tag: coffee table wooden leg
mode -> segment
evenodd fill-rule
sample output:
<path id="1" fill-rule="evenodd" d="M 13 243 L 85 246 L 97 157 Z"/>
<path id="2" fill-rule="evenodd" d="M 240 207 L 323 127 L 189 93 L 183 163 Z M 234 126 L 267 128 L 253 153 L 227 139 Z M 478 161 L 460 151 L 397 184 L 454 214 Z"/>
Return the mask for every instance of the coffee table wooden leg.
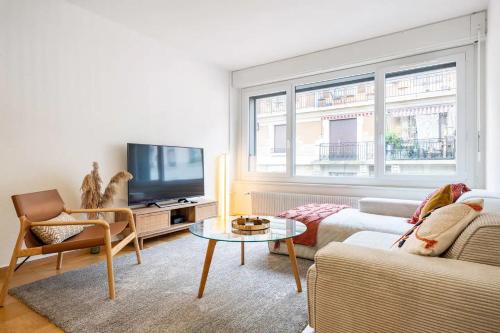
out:
<path id="1" fill-rule="evenodd" d="M 301 282 L 298 270 L 297 260 L 296 257 L 293 241 L 290 237 L 286 241 L 289 256 L 293 273 L 296 281 L 297 289 L 298 292 L 302 292 Z"/>
<path id="2" fill-rule="evenodd" d="M 244 242 L 241 242 L 241 265 L 244 265 L 245 261 L 245 251 Z"/>
<path id="3" fill-rule="evenodd" d="M 203 268 L 202 275 L 199 288 L 198 294 L 198 298 L 202 298 L 204 291 L 212 259 L 215 247 L 215 246 L 217 242 L 218 241 L 210 239 L 208 245 L 206 255 Z"/>

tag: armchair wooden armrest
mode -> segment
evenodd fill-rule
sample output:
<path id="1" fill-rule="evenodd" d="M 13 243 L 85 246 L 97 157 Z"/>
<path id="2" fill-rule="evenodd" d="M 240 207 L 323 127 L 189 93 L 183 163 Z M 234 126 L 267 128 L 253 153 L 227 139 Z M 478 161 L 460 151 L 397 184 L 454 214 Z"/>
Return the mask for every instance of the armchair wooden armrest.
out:
<path id="1" fill-rule="evenodd" d="M 69 214 L 78 213 L 90 213 L 111 212 L 121 212 L 128 213 L 132 216 L 132 212 L 130 208 L 129 208 L 109 207 L 111 208 L 106 208 L 86 209 L 69 209 L 65 208 L 64 211 Z"/>
<path id="2" fill-rule="evenodd" d="M 111 212 L 118 213 L 118 212 L 127 214 L 129 225 L 132 231 L 135 232 L 135 222 L 133 216 L 132 210 L 130 208 L 110 207 L 108 208 L 104 208 L 86 209 L 80 208 L 82 209 L 72 209 L 64 208 L 64 212 L 69 213 L 67 214 L 84 213 L 98 213 Z"/>
<path id="3" fill-rule="evenodd" d="M 130 208 L 116 207 L 108 207 L 110 208 L 105 208 L 83 209 L 84 208 L 76 209 L 72 209 L 64 208 L 63 211 L 69 214 L 80 213 L 94 213 L 109 212 L 113 212 L 117 213 L 118 212 L 125 213 L 127 216 L 128 227 L 130 228 L 130 234 L 123 239 L 127 244 L 130 240 L 134 240 L 134 246 L 137 246 L 139 248 L 134 218 L 132 210 Z M 137 252 L 138 260 L 140 263 L 140 254 L 141 253 Z M 120 245 L 116 251 L 117 253 L 123 246 Z M 106 222 L 102 220 L 89 220 L 92 221 L 100 221 Z M 109 224 L 108 227 L 109 230 Z"/>
<path id="4" fill-rule="evenodd" d="M 63 211 L 69 214 L 82 213 L 94 213 L 111 212 L 115 212 L 115 213 L 119 212 L 124 213 L 127 215 L 128 219 L 128 224 L 132 233 L 136 235 L 135 221 L 134 220 L 133 214 L 131 209 L 129 208 L 109 207 L 111 208 L 107 208 L 85 209 L 70 209 L 64 208 L 64 210 Z M 102 220 L 90 220 L 93 221 L 104 221 Z"/>
<path id="5" fill-rule="evenodd" d="M 110 228 L 108 222 L 99 219 L 97 220 L 89 220 L 67 221 L 58 221 L 54 220 L 46 221 L 32 222 L 28 220 L 26 220 L 30 227 L 41 226 L 54 226 L 75 225 L 98 225 L 104 228 L 104 229 L 108 229 Z"/>

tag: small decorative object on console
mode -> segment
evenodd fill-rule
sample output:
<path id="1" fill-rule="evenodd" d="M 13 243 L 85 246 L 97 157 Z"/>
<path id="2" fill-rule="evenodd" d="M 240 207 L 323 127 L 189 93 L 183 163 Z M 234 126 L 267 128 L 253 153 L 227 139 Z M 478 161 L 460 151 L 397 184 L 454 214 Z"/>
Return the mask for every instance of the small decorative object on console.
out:
<path id="1" fill-rule="evenodd" d="M 233 220 L 232 221 L 232 228 L 241 231 L 259 231 L 264 230 L 269 228 L 270 224 L 270 220 L 262 218 L 256 217 L 255 218 L 251 217 L 246 217 L 240 216 L 240 217 Z"/>

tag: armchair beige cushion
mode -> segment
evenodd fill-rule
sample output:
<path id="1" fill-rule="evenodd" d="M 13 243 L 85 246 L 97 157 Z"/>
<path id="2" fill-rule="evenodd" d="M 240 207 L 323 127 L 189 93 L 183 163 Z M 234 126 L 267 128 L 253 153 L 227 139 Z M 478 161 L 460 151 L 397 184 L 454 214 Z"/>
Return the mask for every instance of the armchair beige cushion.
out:
<path id="1" fill-rule="evenodd" d="M 57 244 L 62 242 L 67 239 L 80 233 L 84 230 L 84 225 L 62 225 L 60 226 L 36 226 L 31 228 L 31 231 L 45 244 Z M 61 214 L 47 221 L 57 221 L 66 222 L 77 221 L 74 217 L 64 212 L 61 213 Z"/>

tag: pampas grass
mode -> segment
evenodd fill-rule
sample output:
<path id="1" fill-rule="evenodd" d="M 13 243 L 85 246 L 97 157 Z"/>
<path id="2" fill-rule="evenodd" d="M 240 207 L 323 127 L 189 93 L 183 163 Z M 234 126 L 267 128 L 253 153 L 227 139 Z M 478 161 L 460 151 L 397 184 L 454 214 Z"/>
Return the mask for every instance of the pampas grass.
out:
<path id="1" fill-rule="evenodd" d="M 90 174 L 87 174 L 84 178 L 81 187 L 82 194 L 81 197 L 81 207 L 88 209 L 102 208 L 111 205 L 118 188 L 118 184 L 122 181 L 128 181 L 134 177 L 128 171 L 121 171 L 112 177 L 104 191 L 104 193 L 101 192 L 102 184 L 102 180 L 99 174 L 99 166 L 97 162 L 93 162 L 93 168 Z M 99 217 L 100 213 L 88 213 L 88 219 L 95 219 Z"/>

